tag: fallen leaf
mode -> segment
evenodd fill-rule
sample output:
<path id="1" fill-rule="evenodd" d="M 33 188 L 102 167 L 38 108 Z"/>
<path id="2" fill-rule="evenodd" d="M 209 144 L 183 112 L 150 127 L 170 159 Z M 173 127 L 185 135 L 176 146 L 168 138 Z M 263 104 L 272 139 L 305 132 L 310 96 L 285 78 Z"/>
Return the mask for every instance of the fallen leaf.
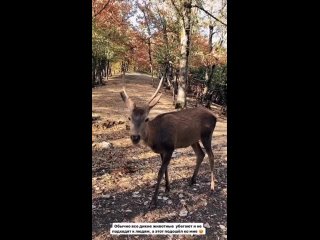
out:
<path id="1" fill-rule="evenodd" d="M 187 216 L 188 212 L 184 207 L 180 212 L 179 215 L 180 216 Z"/>
<path id="2" fill-rule="evenodd" d="M 223 230 L 225 230 L 227 228 L 223 225 L 219 225 L 219 227 Z"/>
<path id="3" fill-rule="evenodd" d="M 101 196 L 104 198 L 110 198 L 110 194 L 106 194 Z"/>
<path id="4" fill-rule="evenodd" d="M 206 228 L 210 228 L 211 226 L 210 227 L 209 223 L 205 223 L 204 226 Z"/>

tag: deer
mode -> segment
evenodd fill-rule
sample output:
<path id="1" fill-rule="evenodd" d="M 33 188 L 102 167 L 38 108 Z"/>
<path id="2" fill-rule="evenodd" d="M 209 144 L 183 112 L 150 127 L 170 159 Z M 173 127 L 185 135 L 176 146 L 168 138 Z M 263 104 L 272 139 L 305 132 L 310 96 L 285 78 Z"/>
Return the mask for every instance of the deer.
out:
<path id="1" fill-rule="evenodd" d="M 162 163 L 158 173 L 157 180 L 155 187 L 155 191 L 148 209 L 156 208 L 160 182 L 165 174 L 165 193 L 170 191 L 168 171 L 168 167 L 174 150 L 180 148 L 185 148 L 191 146 L 196 156 L 196 163 L 194 171 L 190 181 L 190 185 L 195 184 L 198 172 L 205 155 L 199 143 L 201 141 L 208 156 L 210 165 L 211 177 L 211 191 L 214 191 L 214 155 L 211 146 L 213 132 L 216 126 L 217 118 L 212 111 L 202 106 L 184 109 L 178 111 L 163 113 L 150 120 L 148 116 L 150 111 L 160 100 L 162 93 L 158 94 L 163 82 L 163 76 L 156 90 L 146 103 L 138 107 L 128 95 L 124 86 L 120 93 L 121 97 L 129 111 L 128 117 L 130 129 L 130 138 L 134 146 L 141 141 L 150 148 L 154 152 L 160 154 Z"/>

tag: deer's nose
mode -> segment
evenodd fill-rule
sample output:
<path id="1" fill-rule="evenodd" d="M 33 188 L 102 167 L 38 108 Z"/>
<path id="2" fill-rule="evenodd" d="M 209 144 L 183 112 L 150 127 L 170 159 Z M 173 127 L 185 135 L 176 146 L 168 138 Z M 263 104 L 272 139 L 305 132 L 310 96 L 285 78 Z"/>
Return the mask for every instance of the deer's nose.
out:
<path id="1" fill-rule="evenodd" d="M 139 142 L 140 138 L 140 135 L 131 135 L 130 137 L 132 141 L 132 142 L 136 143 Z"/>

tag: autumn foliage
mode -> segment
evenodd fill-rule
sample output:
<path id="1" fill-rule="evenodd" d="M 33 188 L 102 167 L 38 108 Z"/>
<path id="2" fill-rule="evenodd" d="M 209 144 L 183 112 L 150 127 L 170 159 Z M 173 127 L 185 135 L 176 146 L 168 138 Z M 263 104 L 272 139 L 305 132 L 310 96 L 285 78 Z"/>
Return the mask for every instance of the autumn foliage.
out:
<path id="1" fill-rule="evenodd" d="M 178 71 L 180 58 L 181 38 L 181 14 L 184 5 L 182 0 L 175 1 L 151 0 L 92 0 L 92 59 L 93 64 L 92 85 L 103 84 L 103 80 L 112 74 L 124 71 L 141 71 L 151 73 L 156 77 L 163 75 L 173 81 L 175 73 L 170 71 Z M 195 1 L 191 1 L 191 30 L 189 52 L 189 75 L 197 77 L 188 81 L 189 85 L 197 81 L 211 89 L 216 88 L 218 82 L 226 87 L 226 73 L 223 79 L 208 79 L 207 75 L 216 78 L 223 77 L 208 70 L 217 71 L 221 69 L 226 69 L 227 60 L 226 37 L 226 26 L 220 22 L 226 22 L 226 1 Z M 206 8 L 207 13 L 218 13 L 219 22 L 200 10 Z M 208 40 L 208 29 L 209 25 L 213 30 L 214 40 Z"/>

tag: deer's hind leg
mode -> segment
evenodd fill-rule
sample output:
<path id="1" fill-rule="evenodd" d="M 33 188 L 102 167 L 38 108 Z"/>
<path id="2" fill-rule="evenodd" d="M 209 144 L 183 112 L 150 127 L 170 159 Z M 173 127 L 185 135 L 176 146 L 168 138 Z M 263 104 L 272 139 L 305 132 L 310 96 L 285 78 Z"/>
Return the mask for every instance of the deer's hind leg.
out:
<path id="1" fill-rule="evenodd" d="M 205 155 L 199 143 L 199 142 L 192 144 L 191 146 L 193 149 L 196 155 L 196 164 L 194 172 L 190 182 L 190 185 L 192 185 L 196 183 L 196 179 L 199 169 L 200 166 L 203 160 Z"/>
<path id="2" fill-rule="evenodd" d="M 202 136 L 201 137 L 201 141 L 208 155 L 210 165 L 211 175 L 211 189 L 213 192 L 214 188 L 214 169 L 214 156 L 211 147 L 212 135 L 212 131 L 210 134 L 206 134 Z"/>

